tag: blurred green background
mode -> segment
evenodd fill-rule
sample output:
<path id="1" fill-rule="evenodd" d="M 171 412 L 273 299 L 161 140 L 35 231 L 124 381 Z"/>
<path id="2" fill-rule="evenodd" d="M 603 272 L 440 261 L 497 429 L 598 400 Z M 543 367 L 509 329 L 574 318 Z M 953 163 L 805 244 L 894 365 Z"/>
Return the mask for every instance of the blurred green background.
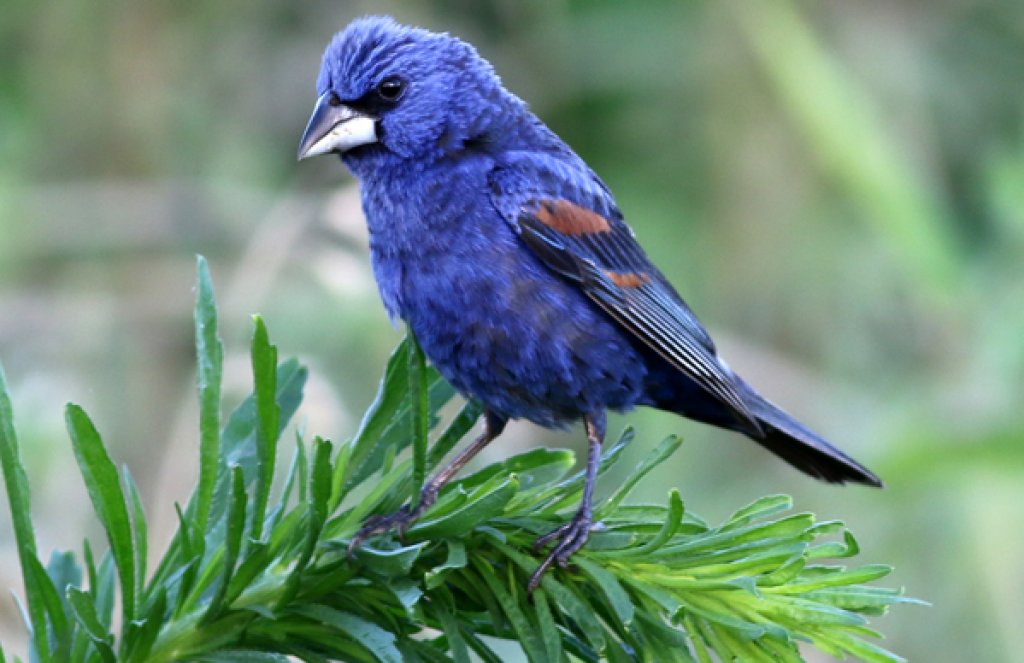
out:
<path id="1" fill-rule="evenodd" d="M 791 492 L 799 508 L 847 521 L 862 542 L 864 561 L 895 563 L 894 582 L 934 607 L 904 607 L 877 622 L 892 649 L 916 661 L 1013 661 L 1024 647 L 1024 270 L 1024 4 L 1017 0 L 694 2 L 439 1 L 418 3 L 237 0 L 120 2 L 14 0 L 0 10 L 0 357 L 7 371 L 33 494 L 40 549 L 78 547 L 86 534 L 101 542 L 60 420 L 65 401 L 82 403 L 143 489 L 159 547 L 195 474 L 197 440 L 190 325 L 194 253 L 209 257 L 218 290 L 232 399 L 247 390 L 249 313 L 262 312 L 282 355 L 297 355 L 313 369 L 303 414 L 307 429 L 342 441 L 370 401 L 386 355 L 401 336 L 386 320 L 371 277 L 355 183 L 333 157 L 295 163 L 295 147 L 313 105 L 320 54 L 331 34 L 355 16 L 373 12 L 456 34 L 476 44 L 513 89 L 603 176 L 648 251 L 707 323 L 729 361 L 755 385 L 885 477 L 885 491 L 817 485 L 737 436 L 644 410 L 612 421 L 638 427 L 637 456 L 672 431 L 688 439 L 672 467 L 651 478 L 636 498 L 662 501 L 669 486 L 680 486 L 688 508 L 714 521 L 762 493 Z M 490 458 L 538 443 L 581 446 L 582 434 L 553 434 L 519 422 L 490 451 Z M 21 589 L 6 503 L 0 513 L 0 587 Z M 0 641 L 24 652 L 15 603 L 0 600 Z"/>

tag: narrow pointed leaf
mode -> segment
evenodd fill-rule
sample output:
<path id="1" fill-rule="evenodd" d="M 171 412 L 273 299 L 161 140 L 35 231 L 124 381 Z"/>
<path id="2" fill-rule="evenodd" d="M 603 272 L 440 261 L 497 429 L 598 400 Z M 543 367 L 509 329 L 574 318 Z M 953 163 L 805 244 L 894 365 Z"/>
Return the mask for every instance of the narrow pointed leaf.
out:
<path id="1" fill-rule="evenodd" d="M 53 634 L 55 647 L 52 651 L 55 659 L 60 656 L 62 651 L 66 653 L 69 644 L 69 624 L 64 605 L 58 592 L 46 570 L 36 557 L 28 557 L 28 566 L 24 570 L 26 576 L 31 575 L 34 585 L 38 588 L 42 602 L 45 608 L 46 620 L 33 624 L 34 628 L 39 628 L 46 630 L 48 625 Z"/>
<path id="2" fill-rule="evenodd" d="M 204 531 L 210 515 L 220 456 L 220 408 L 223 365 L 223 348 L 218 333 L 217 314 L 213 288 L 208 265 L 204 257 L 197 256 L 197 289 L 194 313 L 194 326 L 197 363 L 197 384 L 199 404 L 200 444 L 200 461 L 195 516 L 199 530 Z"/>
<path id="3" fill-rule="evenodd" d="M 148 561 L 148 531 L 147 522 L 141 496 L 132 476 L 125 465 L 122 470 L 129 503 L 131 508 L 132 540 L 134 553 L 135 585 L 140 591 L 144 588 Z"/>
<path id="4" fill-rule="evenodd" d="M 537 589 L 532 598 L 539 630 L 544 648 L 546 661 L 557 661 L 562 659 L 562 651 L 561 640 L 548 601 L 546 593 L 543 589 Z"/>
<path id="5" fill-rule="evenodd" d="M 738 510 L 731 516 L 727 520 L 720 530 L 725 531 L 745 526 L 754 520 L 788 510 L 792 508 L 792 498 L 786 495 L 773 495 L 760 498 Z"/>
<path id="6" fill-rule="evenodd" d="M 109 633 L 98 617 L 93 601 L 89 594 L 74 588 L 68 588 L 67 597 L 72 609 L 75 620 L 87 634 L 104 663 L 113 663 L 117 660 L 112 649 L 113 635 Z"/>
<path id="7" fill-rule="evenodd" d="M 342 495 L 382 467 L 386 458 L 403 450 L 411 443 L 408 419 L 411 415 L 412 404 L 408 389 L 408 344 L 404 340 L 391 355 L 376 397 L 370 409 L 365 416 L 353 441 L 350 461 L 346 466 L 344 475 L 335 477 L 335 489 L 332 493 L 332 510 Z M 432 424 L 439 409 L 453 397 L 454 389 L 440 375 L 435 368 L 427 366 L 426 373 L 428 400 L 428 410 Z"/>
<path id="8" fill-rule="evenodd" d="M 250 538 L 257 541 L 262 539 L 265 513 L 273 479 L 276 456 L 276 448 L 279 432 L 280 408 L 276 401 L 277 347 L 270 344 L 266 327 L 260 316 L 254 316 L 254 331 L 252 341 L 252 366 L 257 417 L 256 438 L 257 457 L 256 482 L 253 500 Z"/>
<path id="9" fill-rule="evenodd" d="M 534 662 L 541 662 L 546 660 L 546 650 L 544 646 L 542 636 L 527 617 L 519 597 L 510 592 L 492 569 L 481 560 L 477 560 L 475 566 L 477 571 L 500 606 L 504 615 L 512 626 L 516 636 L 529 659 Z"/>
<path id="10" fill-rule="evenodd" d="M 392 577 L 408 574 L 414 563 L 429 542 L 425 541 L 419 543 L 390 550 L 380 550 L 364 545 L 358 548 L 355 553 L 355 558 L 375 574 Z"/>
<path id="11" fill-rule="evenodd" d="M 663 526 L 656 535 L 641 546 L 621 552 L 622 555 L 631 556 L 643 556 L 653 553 L 670 540 L 678 530 L 684 513 L 684 505 L 678 490 L 674 488 L 669 492 L 669 506 Z"/>
<path id="12" fill-rule="evenodd" d="M 13 420 L 13 410 L 7 388 L 5 373 L 0 365 L 0 458 L 20 562 L 23 573 L 28 616 L 31 624 L 45 625 L 45 611 L 40 591 L 34 580 L 25 572 L 31 558 L 38 562 L 35 537 L 31 516 L 30 491 L 26 474 L 21 461 Z M 38 656 L 43 663 L 51 660 L 48 638 L 45 627 L 32 628 L 32 642 Z"/>
<path id="13" fill-rule="evenodd" d="M 407 533 L 410 537 L 429 539 L 462 534 L 470 531 L 479 524 L 502 513 L 518 488 L 518 483 L 513 474 L 492 489 L 478 491 L 461 507 L 439 518 L 432 520 L 425 519 L 411 527 Z"/>
<path id="14" fill-rule="evenodd" d="M 633 621 L 635 608 L 628 594 L 614 575 L 603 567 L 584 558 L 578 558 L 573 560 L 579 567 L 581 571 L 589 577 L 598 587 L 620 623 L 628 627 Z"/>
<path id="15" fill-rule="evenodd" d="M 65 418 L 81 473 L 94 508 L 107 534 L 121 586 L 123 621 L 127 623 L 133 620 L 138 603 L 136 588 L 135 555 L 131 525 L 124 496 L 121 489 L 118 473 L 105 448 L 99 434 L 85 412 L 77 405 L 69 404 L 66 409 Z"/>
<path id="16" fill-rule="evenodd" d="M 428 431 L 429 421 L 427 379 L 425 357 L 411 329 L 407 327 L 408 361 L 408 390 L 411 403 L 410 424 L 410 437 L 412 441 L 413 459 L 412 482 L 410 488 L 410 498 L 414 503 L 418 500 L 425 481 L 427 461 Z"/>
<path id="17" fill-rule="evenodd" d="M 228 607 L 225 601 L 236 566 L 241 547 L 245 524 L 247 497 L 244 484 L 244 478 L 241 468 L 233 465 L 230 470 L 232 478 L 232 500 L 227 515 L 227 525 L 225 536 L 222 577 L 216 593 L 211 600 L 207 609 L 205 620 L 209 619 Z"/>
<path id="18" fill-rule="evenodd" d="M 676 436 L 669 436 L 658 445 L 637 467 L 633 472 L 620 486 L 607 501 L 596 510 L 595 520 L 600 520 L 604 514 L 613 512 L 644 476 L 674 453 L 682 443 L 682 439 Z"/>
<path id="19" fill-rule="evenodd" d="M 408 376 L 408 342 L 404 340 L 394 350 L 387 363 L 384 376 L 380 383 L 374 400 L 363 419 L 351 445 L 352 451 L 345 475 L 336 479 L 337 490 L 333 491 L 335 496 L 340 499 L 339 493 L 351 484 L 356 484 L 377 469 L 370 459 L 384 431 L 393 420 L 407 394 Z"/>
<path id="20" fill-rule="evenodd" d="M 192 659 L 198 663 L 290 663 L 291 659 L 283 654 L 271 653 L 255 650 L 233 649 L 203 654 Z"/>
<path id="21" fill-rule="evenodd" d="M 427 463 L 428 469 L 433 470 L 454 447 L 472 428 L 479 419 L 483 411 L 483 407 L 479 402 L 471 400 L 465 403 L 460 411 L 445 430 L 428 449 Z"/>
<path id="22" fill-rule="evenodd" d="M 161 628 L 165 622 L 165 614 L 167 603 L 165 590 L 160 589 L 144 608 L 145 617 L 139 624 L 134 641 L 128 649 L 129 660 L 138 661 L 146 661 L 153 647 Z"/>
<path id="23" fill-rule="evenodd" d="M 380 626 L 357 615 L 332 608 L 327 606 L 315 604 L 303 607 L 296 612 L 338 629 L 343 632 L 362 645 L 381 663 L 402 663 L 403 659 L 395 644 L 395 635 Z"/>

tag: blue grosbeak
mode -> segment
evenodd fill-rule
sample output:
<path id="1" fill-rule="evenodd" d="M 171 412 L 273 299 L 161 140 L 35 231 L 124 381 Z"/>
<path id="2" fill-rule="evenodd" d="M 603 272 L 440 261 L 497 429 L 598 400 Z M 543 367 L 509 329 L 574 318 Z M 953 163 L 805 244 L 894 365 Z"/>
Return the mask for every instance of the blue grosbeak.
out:
<path id="1" fill-rule="evenodd" d="M 298 158 L 336 152 L 359 181 L 369 233 L 373 269 L 387 313 L 408 323 L 434 366 L 463 394 L 485 405 L 484 433 L 426 485 L 416 505 L 366 522 L 351 544 L 395 527 L 401 532 L 436 500 L 439 489 L 478 451 L 500 434 L 507 420 L 524 418 L 546 427 L 560 427 L 584 419 L 589 444 L 585 490 L 579 510 L 567 524 L 538 539 L 536 548 L 556 543 L 530 580 L 531 591 L 552 563 L 563 565 L 585 542 L 592 527 L 591 501 L 608 408 L 620 412 L 641 404 L 742 433 L 807 474 L 831 482 L 882 485 L 874 474 L 759 395 L 720 358 L 709 333 L 639 246 L 608 189 L 598 176 L 512 93 L 471 45 L 445 34 L 400 25 L 387 17 L 357 19 L 333 38 L 325 52 L 316 86 L 319 98 L 300 145 Z"/>

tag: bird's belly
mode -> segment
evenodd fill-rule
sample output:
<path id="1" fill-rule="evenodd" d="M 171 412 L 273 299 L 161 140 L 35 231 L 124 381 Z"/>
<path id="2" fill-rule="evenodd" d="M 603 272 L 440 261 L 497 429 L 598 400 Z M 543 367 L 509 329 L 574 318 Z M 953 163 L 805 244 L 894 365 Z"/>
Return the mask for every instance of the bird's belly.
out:
<path id="1" fill-rule="evenodd" d="M 544 426 L 559 426 L 606 408 L 621 410 L 630 408 L 640 400 L 646 373 L 645 362 L 622 330 L 573 286 L 552 274 L 521 246 L 502 251 L 500 242 L 489 255 L 448 255 L 418 264 L 404 264 L 404 313 L 429 359 L 456 388 L 492 410 L 511 418 L 525 418 Z"/>

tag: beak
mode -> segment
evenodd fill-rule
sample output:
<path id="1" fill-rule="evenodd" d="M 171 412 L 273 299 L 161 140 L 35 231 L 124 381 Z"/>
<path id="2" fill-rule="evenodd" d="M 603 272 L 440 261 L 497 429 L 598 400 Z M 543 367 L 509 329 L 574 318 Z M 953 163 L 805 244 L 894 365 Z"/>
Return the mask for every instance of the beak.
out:
<path id="1" fill-rule="evenodd" d="M 337 97 L 331 92 L 326 92 L 319 99 L 299 144 L 297 159 L 301 160 L 309 157 L 332 152 L 342 153 L 358 146 L 377 142 L 376 125 L 376 118 L 366 115 L 338 102 Z"/>

